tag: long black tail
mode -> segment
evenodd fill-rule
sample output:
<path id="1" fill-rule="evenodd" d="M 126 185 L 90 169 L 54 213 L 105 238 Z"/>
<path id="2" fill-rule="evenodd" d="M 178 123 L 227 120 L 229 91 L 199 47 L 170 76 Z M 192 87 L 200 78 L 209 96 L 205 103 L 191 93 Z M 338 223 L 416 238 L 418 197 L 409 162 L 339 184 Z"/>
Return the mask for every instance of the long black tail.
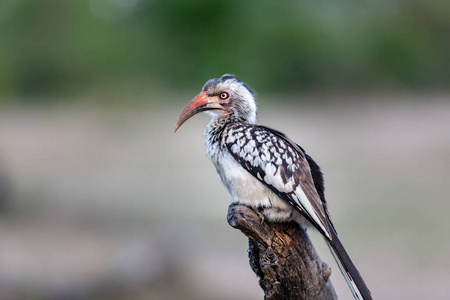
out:
<path id="1" fill-rule="evenodd" d="M 334 226 L 330 226 L 331 236 L 331 240 L 326 240 L 329 247 L 335 259 L 353 294 L 355 299 L 362 300 L 371 300 L 372 298 L 371 294 L 368 288 L 359 272 L 356 267 L 353 263 L 339 239 L 333 227 Z"/>

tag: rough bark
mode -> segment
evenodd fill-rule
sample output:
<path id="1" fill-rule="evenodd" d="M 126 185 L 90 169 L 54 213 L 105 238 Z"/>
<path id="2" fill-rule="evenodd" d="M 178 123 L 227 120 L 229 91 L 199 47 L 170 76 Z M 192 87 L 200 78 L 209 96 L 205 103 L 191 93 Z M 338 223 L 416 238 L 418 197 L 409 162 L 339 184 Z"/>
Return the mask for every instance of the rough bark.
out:
<path id="1" fill-rule="evenodd" d="M 261 215 L 247 206 L 231 204 L 229 208 L 227 218 L 229 223 L 233 228 L 238 229 L 249 238 L 249 249 L 248 253 L 251 267 L 258 277 L 260 285 L 264 292 L 264 299 L 268 300 L 319 299 L 338 299 L 330 281 L 331 269 L 320 259 L 311 243 L 307 234 L 298 224 L 292 222 L 288 223 L 270 223 L 264 222 Z"/>

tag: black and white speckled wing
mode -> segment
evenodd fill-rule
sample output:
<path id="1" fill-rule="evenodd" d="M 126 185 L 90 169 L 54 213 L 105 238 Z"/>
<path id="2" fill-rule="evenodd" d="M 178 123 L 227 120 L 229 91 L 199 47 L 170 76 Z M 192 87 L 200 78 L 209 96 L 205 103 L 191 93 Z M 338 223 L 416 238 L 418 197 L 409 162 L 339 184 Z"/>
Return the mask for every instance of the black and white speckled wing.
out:
<path id="1" fill-rule="evenodd" d="M 266 128 L 255 125 L 243 123 L 233 123 L 227 126 L 225 137 L 225 143 L 227 148 L 235 159 L 248 171 L 259 180 L 269 187 L 272 191 L 285 201 L 289 203 L 304 216 L 321 232 L 330 240 L 330 233 L 329 222 L 323 205 L 314 185 L 309 165 L 302 150 L 295 144 L 277 134 L 272 132 Z"/>

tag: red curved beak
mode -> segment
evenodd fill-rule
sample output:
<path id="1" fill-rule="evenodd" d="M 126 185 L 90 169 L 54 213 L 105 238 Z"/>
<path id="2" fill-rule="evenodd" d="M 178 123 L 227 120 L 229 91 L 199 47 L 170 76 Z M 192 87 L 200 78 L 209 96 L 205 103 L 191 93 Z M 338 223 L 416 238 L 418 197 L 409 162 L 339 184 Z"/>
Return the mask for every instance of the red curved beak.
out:
<path id="1" fill-rule="evenodd" d="M 176 132 L 180 126 L 190 118 L 196 114 L 208 110 L 219 109 L 223 110 L 224 108 L 218 101 L 217 96 L 209 97 L 206 92 L 202 92 L 190 101 L 185 107 L 181 113 L 176 124 L 174 132 Z"/>

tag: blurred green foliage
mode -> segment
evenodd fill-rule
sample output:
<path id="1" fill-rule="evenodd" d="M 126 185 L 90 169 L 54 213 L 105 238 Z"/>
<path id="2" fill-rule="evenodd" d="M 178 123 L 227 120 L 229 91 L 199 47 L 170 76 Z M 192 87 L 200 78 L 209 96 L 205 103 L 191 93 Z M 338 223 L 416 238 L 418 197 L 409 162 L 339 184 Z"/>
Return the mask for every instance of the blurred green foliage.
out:
<path id="1" fill-rule="evenodd" d="M 272 92 L 303 90 L 389 88 L 425 88 L 446 87 L 450 78 L 450 2 L 446 0 L 438 1 L 337 1 L 326 0 L 308 1 L 190 0 L 5 0 L 0 2 L 0 95 L 27 95 L 63 93 L 94 88 L 98 86 L 114 86 L 134 82 L 156 89 L 182 89 L 203 83 L 206 79 L 226 73 L 234 73 L 257 89 Z"/>

